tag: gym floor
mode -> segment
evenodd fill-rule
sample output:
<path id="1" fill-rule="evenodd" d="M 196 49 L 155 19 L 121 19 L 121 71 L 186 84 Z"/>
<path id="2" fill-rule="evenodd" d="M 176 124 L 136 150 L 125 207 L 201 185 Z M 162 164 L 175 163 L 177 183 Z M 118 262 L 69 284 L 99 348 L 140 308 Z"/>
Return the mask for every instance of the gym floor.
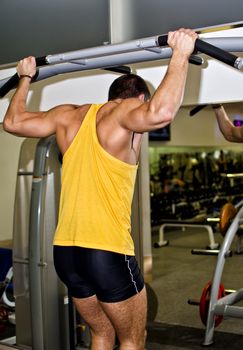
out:
<path id="1" fill-rule="evenodd" d="M 153 248 L 153 281 L 148 285 L 149 305 L 149 310 L 148 337 L 146 347 L 147 350 L 163 349 L 170 350 L 178 350 L 201 349 L 205 333 L 205 327 L 200 320 L 199 311 L 199 306 L 188 305 L 188 299 L 200 300 L 201 293 L 208 281 L 212 280 L 214 271 L 216 264 L 217 256 L 192 255 L 191 250 L 195 248 L 204 249 L 209 243 L 207 234 L 205 230 L 198 228 L 188 228 L 184 231 L 177 229 L 168 229 L 165 234 L 165 239 L 169 240 L 169 246 L 158 248 Z M 214 344 L 210 346 L 211 349 L 230 350 L 243 349 L 243 319 L 230 318 L 232 319 L 226 319 L 215 329 L 214 336 Z M 236 241 L 232 245 L 233 256 L 227 259 L 224 268 L 223 276 L 221 281 L 226 289 L 232 289 L 237 290 L 242 288 L 243 262 L 243 255 L 235 254 Z M 219 233 L 215 233 L 215 241 L 221 244 L 223 237 Z M 158 229 L 153 229 L 153 242 L 158 241 Z M 238 305 L 243 306 L 242 300 Z"/>

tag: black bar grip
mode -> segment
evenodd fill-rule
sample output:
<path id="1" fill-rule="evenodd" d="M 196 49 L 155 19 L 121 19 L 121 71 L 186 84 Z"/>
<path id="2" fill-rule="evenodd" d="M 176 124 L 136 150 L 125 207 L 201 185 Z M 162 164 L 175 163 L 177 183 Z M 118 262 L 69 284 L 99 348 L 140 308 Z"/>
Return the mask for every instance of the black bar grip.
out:
<path id="1" fill-rule="evenodd" d="M 0 89 L 0 98 L 4 97 L 9 91 L 17 86 L 19 81 L 19 77 L 17 73 L 15 73 Z M 36 58 L 36 65 L 37 67 L 41 66 L 48 65 L 47 61 L 45 56 L 40 57 Z"/>
<path id="2" fill-rule="evenodd" d="M 190 109 L 189 115 L 192 116 L 193 116 L 199 112 L 204 108 L 208 106 L 207 104 L 201 104 L 203 105 L 199 105 L 195 107 L 191 110 Z"/>
<path id="3" fill-rule="evenodd" d="M 36 58 L 36 66 L 38 67 L 48 65 L 48 62 L 46 60 L 46 56 L 44 56 Z"/>
<path id="4" fill-rule="evenodd" d="M 195 48 L 196 50 L 206 54 L 226 64 L 236 68 L 239 69 L 241 68 L 241 59 L 238 57 L 228 52 L 208 43 L 202 40 L 198 39 L 196 39 L 195 44 Z M 158 45 L 160 46 L 164 46 L 168 45 L 167 43 L 168 35 L 162 35 L 157 38 Z"/>
<path id="5" fill-rule="evenodd" d="M 189 62 L 192 64 L 198 65 L 202 65 L 203 63 L 203 59 L 200 57 L 193 55 L 191 55 L 189 59 Z M 158 45 L 161 46 L 165 46 L 167 45 L 168 35 L 162 35 L 164 36 L 159 36 L 158 39 Z"/>
<path id="6" fill-rule="evenodd" d="M 168 45 L 167 41 L 168 39 L 168 35 L 162 35 L 157 38 L 158 41 L 158 45 L 161 46 L 166 46 Z"/>
<path id="7" fill-rule="evenodd" d="M 131 68 L 127 66 L 114 66 L 112 67 L 107 67 L 102 69 L 113 72 L 115 72 L 123 74 L 127 74 L 131 73 Z"/>
<path id="8" fill-rule="evenodd" d="M 224 63 L 233 67 L 238 68 L 237 64 L 238 60 L 238 57 L 228 52 L 217 47 L 199 39 L 196 39 L 195 46 L 195 48 L 199 51 L 208 55 L 223 62 Z"/>
<path id="9" fill-rule="evenodd" d="M 201 66 L 203 63 L 203 59 L 200 57 L 193 55 L 191 55 L 189 59 L 189 62 L 198 66 Z M 167 44 L 168 36 L 167 34 L 165 35 L 160 35 L 158 38 L 158 42 L 159 46 L 166 46 Z"/>
<path id="10" fill-rule="evenodd" d="M 204 62 L 202 58 L 198 56 L 194 55 L 192 55 L 189 57 L 189 61 L 191 64 L 198 65 L 202 65 Z"/>
<path id="11" fill-rule="evenodd" d="M 219 250 L 215 250 L 199 249 L 192 249 L 191 252 L 191 254 L 198 255 L 217 255 L 219 254 Z"/>
<path id="12" fill-rule="evenodd" d="M 1 98 L 5 96 L 10 90 L 17 86 L 19 79 L 18 75 L 17 73 L 13 75 L 0 89 L 0 96 Z"/>

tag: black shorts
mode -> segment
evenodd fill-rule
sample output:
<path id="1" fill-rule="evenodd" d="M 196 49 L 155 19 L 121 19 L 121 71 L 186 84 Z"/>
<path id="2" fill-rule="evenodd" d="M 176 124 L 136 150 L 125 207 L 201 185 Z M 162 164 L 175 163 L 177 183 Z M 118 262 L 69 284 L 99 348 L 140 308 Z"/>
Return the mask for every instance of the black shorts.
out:
<path id="1" fill-rule="evenodd" d="M 62 281 L 67 287 L 70 295 L 76 298 L 84 298 L 96 295 L 99 300 L 103 302 L 116 302 L 125 300 L 140 292 L 144 286 L 144 281 L 139 268 L 135 257 L 102 250 L 77 247 L 61 246 L 54 246 L 54 263 L 57 274 Z"/>

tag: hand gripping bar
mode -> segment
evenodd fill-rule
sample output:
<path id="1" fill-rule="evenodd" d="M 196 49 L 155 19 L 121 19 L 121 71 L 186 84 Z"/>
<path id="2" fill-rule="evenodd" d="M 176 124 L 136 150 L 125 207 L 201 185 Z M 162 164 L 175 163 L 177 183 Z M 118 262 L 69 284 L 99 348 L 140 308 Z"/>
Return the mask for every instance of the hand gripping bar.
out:
<path id="1" fill-rule="evenodd" d="M 5 96 L 8 92 L 16 86 L 18 86 L 17 85 L 19 81 L 19 77 L 17 73 L 15 73 L 0 89 L 0 96 L 1 98 Z M 36 65 L 37 67 L 47 65 L 46 58 L 47 57 L 44 56 L 36 58 Z M 31 79 L 35 79 L 37 77 L 38 73 L 38 71 L 35 76 Z"/>
<path id="2" fill-rule="evenodd" d="M 17 73 L 15 73 L 12 77 L 8 79 L 6 83 L 0 88 L 0 98 L 4 97 L 10 90 L 16 87 L 19 81 L 19 77 Z M 127 74 L 131 72 L 131 71 L 130 67 L 124 66 L 117 66 L 113 67 L 108 67 L 103 69 L 106 70 L 107 70 L 120 73 L 123 74 Z M 46 58 L 47 58 L 47 56 L 44 56 L 36 58 L 36 65 L 37 67 L 50 65 L 49 64 Z M 38 76 L 38 70 L 35 75 L 32 79 L 34 82 Z"/>
<path id="3" fill-rule="evenodd" d="M 232 54 L 215 46 L 204 41 L 199 39 L 196 39 L 195 44 L 195 50 L 208 55 L 220 61 L 237 69 L 241 69 L 243 65 L 243 60 L 242 58 Z M 168 35 L 160 35 L 162 36 L 158 36 L 158 45 L 161 46 L 165 46 L 167 45 Z"/>
<path id="4" fill-rule="evenodd" d="M 195 45 L 195 49 L 212 57 L 220 61 L 237 69 L 241 69 L 243 65 L 243 60 L 239 57 L 208 43 L 201 40 L 200 39 L 196 39 Z M 165 46 L 167 45 L 168 35 L 163 35 L 158 37 L 158 45 L 161 46 Z M 207 104 L 202 104 L 204 105 L 199 105 L 194 108 L 190 111 L 190 116 L 193 116 L 201 110 L 207 106 Z"/>
<path id="5" fill-rule="evenodd" d="M 243 60 L 240 58 L 233 55 L 206 42 L 200 41 L 202 40 L 196 39 L 195 49 L 207 54 L 219 60 L 236 68 L 240 69 L 243 64 Z M 11 89 L 17 86 L 19 79 L 18 74 L 14 74 L 0 89 L 0 98 L 5 96 Z M 161 35 L 156 38 L 154 45 L 157 46 L 167 46 L 168 35 Z M 41 66 L 45 66 L 50 64 L 48 61 L 48 56 L 44 56 L 42 57 L 36 58 L 36 65 L 37 67 Z M 195 64 L 200 65 L 204 62 L 201 58 L 194 55 L 190 55 L 189 62 Z M 38 76 L 38 70 L 36 74 L 33 78 L 34 82 Z"/>

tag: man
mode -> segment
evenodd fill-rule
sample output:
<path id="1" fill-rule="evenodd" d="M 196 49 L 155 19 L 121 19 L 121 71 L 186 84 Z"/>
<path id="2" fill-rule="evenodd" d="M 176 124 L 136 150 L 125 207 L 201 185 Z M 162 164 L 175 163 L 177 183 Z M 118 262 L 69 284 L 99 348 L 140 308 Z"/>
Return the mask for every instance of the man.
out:
<path id="1" fill-rule="evenodd" d="M 146 293 L 143 280 L 134 255 L 134 247 L 130 232 L 131 206 L 140 148 L 143 133 L 163 127 L 172 122 L 182 102 L 187 74 L 189 57 L 193 51 L 197 34 L 189 29 L 182 29 L 168 33 L 168 43 L 172 50 L 172 54 L 166 75 L 151 98 L 144 80 L 133 74 L 120 77 L 113 82 L 109 91 L 109 101 L 101 105 L 61 105 L 53 108 L 46 112 L 27 112 L 26 102 L 30 81 L 36 72 L 35 58 L 29 57 L 19 62 L 17 69 L 20 80 L 18 87 L 11 101 L 4 120 L 4 129 L 16 135 L 28 137 L 45 137 L 55 133 L 60 150 L 63 154 L 62 185 L 60 204 L 59 220 L 54 239 L 54 261 L 57 273 L 66 285 L 78 311 L 90 327 L 93 350 L 111 350 L 114 345 L 115 333 L 118 337 L 121 350 L 144 350 L 146 319 Z"/>
<path id="2" fill-rule="evenodd" d="M 211 106 L 214 110 L 220 130 L 226 140 L 230 142 L 243 142 L 243 128 L 242 126 L 238 127 L 234 125 L 228 117 L 226 112 L 224 108 L 221 104 L 215 104 Z"/>

